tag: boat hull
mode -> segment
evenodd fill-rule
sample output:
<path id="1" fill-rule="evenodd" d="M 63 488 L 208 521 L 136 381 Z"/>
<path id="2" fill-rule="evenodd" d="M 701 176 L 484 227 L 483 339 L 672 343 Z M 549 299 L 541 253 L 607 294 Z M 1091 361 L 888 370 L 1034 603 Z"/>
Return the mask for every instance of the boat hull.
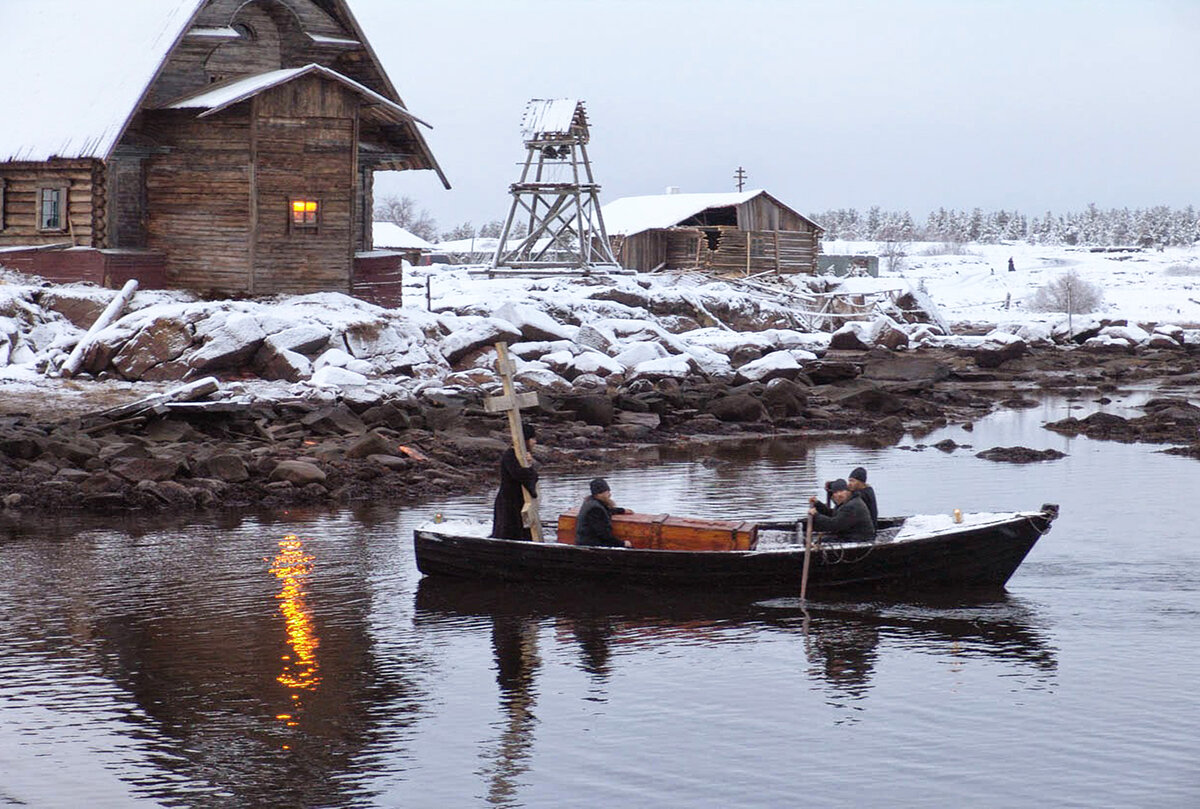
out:
<path id="1" fill-rule="evenodd" d="M 418 569 L 425 575 L 501 581 L 563 583 L 591 581 L 608 585 L 742 588 L 791 593 L 798 590 L 805 551 L 795 547 L 749 551 L 685 551 L 622 549 L 525 542 L 455 535 L 420 527 L 413 534 Z M 1055 518 L 1052 511 L 1018 515 L 1004 521 L 926 537 L 870 544 L 829 545 L 812 552 L 808 586 L 810 592 L 833 592 L 843 590 L 893 590 L 914 593 L 961 589 L 1002 588 Z"/>

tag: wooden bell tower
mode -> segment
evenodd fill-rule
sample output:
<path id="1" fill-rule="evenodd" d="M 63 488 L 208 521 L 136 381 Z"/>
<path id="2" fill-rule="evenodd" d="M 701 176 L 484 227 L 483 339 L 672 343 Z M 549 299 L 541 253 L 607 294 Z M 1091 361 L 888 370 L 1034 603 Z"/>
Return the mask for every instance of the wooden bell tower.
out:
<path id="1" fill-rule="evenodd" d="M 527 105 L 522 123 L 522 132 L 527 152 L 519 180 L 510 186 L 512 201 L 491 266 L 495 269 L 509 268 L 517 270 L 572 269 L 585 271 L 617 267 L 603 222 L 598 198 L 600 187 L 595 182 L 586 147 L 590 136 L 584 102 L 574 99 L 533 99 Z M 512 229 L 516 221 L 527 222 L 525 237 L 512 237 Z"/>

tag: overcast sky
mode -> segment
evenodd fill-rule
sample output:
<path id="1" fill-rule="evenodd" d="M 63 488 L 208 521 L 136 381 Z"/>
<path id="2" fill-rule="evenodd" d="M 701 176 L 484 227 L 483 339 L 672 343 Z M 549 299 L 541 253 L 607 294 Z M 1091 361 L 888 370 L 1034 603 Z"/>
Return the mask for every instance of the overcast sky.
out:
<path id="1" fill-rule="evenodd" d="M 1019 208 L 1028 214 L 1081 208 L 1092 201 L 1103 207 L 1200 204 L 1200 0 L 643 0 L 422 0 L 350 0 L 350 4 L 410 111 L 434 125 L 425 135 L 454 188 L 444 191 L 432 172 L 377 173 L 377 195 L 410 194 L 434 215 L 443 230 L 468 219 L 477 224 L 504 216 L 523 151 L 518 125 L 529 98 L 576 97 L 585 100 L 592 125 L 591 155 L 604 202 L 621 196 L 658 193 L 671 184 L 686 192 L 734 190 L 733 170 L 744 165 L 750 187 L 762 187 L 803 213 L 841 207 L 910 209 L 918 217 L 935 207 Z"/>

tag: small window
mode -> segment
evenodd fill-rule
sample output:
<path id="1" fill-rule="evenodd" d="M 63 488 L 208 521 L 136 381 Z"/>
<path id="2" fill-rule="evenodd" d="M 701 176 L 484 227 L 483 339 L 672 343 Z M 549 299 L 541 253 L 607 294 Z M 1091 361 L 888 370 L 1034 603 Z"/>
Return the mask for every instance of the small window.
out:
<path id="1" fill-rule="evenodd" d="M 257 40 L 257 35 L 253 28 L 246 24 L 241 22 L 233 23 L 231 27 L 241 38 L 252 42 Z"/>
<path id="2" fill-rule="evenodd" d="M 41 187 L 38 194 L 38 231 L 62 231 L 67 229 L 66 209 L 68 188 L 64 187 Z"/>
<path id="3" fill-rule="evenodd" d="M 320 200 L 305 198 L 292 198 L 290 206 L 290 230 L 295 231 L 309 231 L 314 232 L 318 231 L 320 212 Z"/>

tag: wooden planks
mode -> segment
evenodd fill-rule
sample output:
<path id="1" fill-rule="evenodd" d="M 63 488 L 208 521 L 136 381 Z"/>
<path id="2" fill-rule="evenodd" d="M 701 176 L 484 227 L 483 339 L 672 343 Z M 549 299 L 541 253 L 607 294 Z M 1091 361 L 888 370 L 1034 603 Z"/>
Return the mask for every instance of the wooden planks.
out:
<path id="1" fill-rule="evenodd" d="M 757 541 L 757 526 L 750 522 L 730 521 L 675 517 L 665 514 L 620 514 L 612 516 L 614 536 L 622 540 L 630 541 L 635 548 L 665 550 L 710 551 L 753 550 Z M 564 544 L 574 544 L 578 509 L 560 514 L 557 525 L 557 542 Z"/>

